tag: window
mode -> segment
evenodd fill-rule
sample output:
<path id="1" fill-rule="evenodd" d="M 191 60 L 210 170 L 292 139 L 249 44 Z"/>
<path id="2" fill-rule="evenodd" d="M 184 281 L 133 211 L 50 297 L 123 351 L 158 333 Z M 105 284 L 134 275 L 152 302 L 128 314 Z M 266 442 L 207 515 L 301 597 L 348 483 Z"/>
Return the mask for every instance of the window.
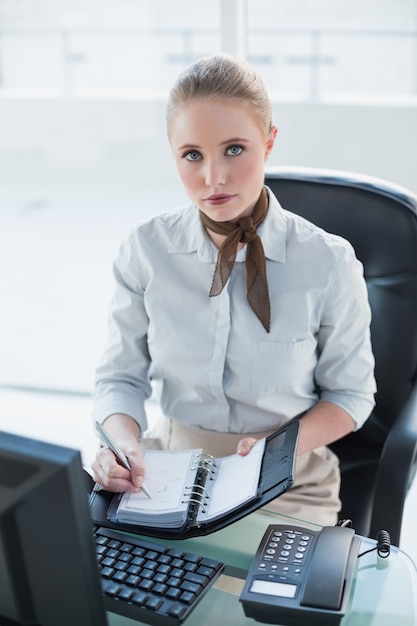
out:
<path id="1" fill-rule="evenodd" d="M 330 97 L 342 98 L 415 95 L 417 91 L 417 3 L 413 0 L 233 0 L 198 2 L 190 0 L 122 0 L 0 0 L 0 89 L 49 92 L 74 96 L 87 92 L 116 93 L 121 96 L 134 92 L 150 97 L 159 91 L 166 91 L 181 69 L 195 58 L 225 48 L 240 29 L 241 40 L 246 40 L 247 56 L 261 71 L 271 92 L 278 97 L 311 100 Z M 228 30 L 222 30 L 222 23 L 229 14 Z M 235 20 L 238 8 L 244 19 Z"/>
<path id="2" fill-rule="evenodd" d="M 248 0 L 248 55 L 250 60 L 258 66 L 267 81 L 270 91 L 279 97 L 316 100 L 330 97 L 349 100 L 353 97 L 409 96 L 417 94 L 417 63 L 416 59 L 417 41 L 417 3 L 413 0 L 316 0 L 312 2 L 308 0 Z"/>

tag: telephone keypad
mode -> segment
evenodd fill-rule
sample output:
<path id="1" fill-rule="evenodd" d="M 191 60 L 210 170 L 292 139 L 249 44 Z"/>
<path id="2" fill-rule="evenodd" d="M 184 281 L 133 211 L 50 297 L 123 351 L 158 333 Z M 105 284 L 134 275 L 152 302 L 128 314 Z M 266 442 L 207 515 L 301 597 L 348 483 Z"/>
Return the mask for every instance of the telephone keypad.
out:
<path id="1" fill-rule="evenodd" d="M 309 535 L 289 529 L 282 531 L 272 531 L 270 536 L 266 542 L 264 548 L 259 566 L 259 571 L 265 573 L 281 574 L 287 576 L 293 574 L 298 576 L 301 572 L 301 567 L 304 563 L 306 559 L 313 535 Z"/>

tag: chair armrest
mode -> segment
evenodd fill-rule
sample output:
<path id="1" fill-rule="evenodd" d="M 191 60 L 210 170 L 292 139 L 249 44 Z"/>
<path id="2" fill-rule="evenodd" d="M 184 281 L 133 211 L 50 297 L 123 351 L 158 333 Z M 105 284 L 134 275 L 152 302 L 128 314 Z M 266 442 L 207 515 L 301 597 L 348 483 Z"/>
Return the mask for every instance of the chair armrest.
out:
<path id="1" fill-rule="evenodd" d="M 389 531 L 392 543 L 398 547 L 400 538 L 402 518 L 405 500 L 409 489 L 417 470 L 417 385 L 415 385 L 403 409 L 388 435 L 382 451 L 376 481 L 370 531 L 370 537 L 375 538 L 377 532 L 383 529 Z"/>

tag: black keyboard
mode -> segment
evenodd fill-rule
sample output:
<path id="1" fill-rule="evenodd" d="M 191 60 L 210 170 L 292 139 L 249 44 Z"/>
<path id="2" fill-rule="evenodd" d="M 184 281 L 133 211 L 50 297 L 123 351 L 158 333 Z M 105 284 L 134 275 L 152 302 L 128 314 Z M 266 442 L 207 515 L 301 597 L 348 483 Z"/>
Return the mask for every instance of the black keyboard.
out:
<path id="1" fill-rule="evenodd" d="M 94 532 L 105 606 L 106 610 L 118 614 L 149 624 L 165 626 L 181 624 L 190 614 L 224 569 L 224 563 L 176 549 L 121 532 L 99 527 Z"/>

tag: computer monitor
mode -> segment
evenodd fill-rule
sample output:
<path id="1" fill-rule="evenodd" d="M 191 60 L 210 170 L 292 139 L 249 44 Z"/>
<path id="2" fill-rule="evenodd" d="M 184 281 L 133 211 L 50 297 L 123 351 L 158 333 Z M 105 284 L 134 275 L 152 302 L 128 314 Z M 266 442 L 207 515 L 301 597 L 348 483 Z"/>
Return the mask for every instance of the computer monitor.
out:
<path id="1" fill-rule="evenodd" d="M 0 431 L 0 625 L 79 626 L 106 626 L 107 622 L 93 540 L 92 524 L 89 512 L 86 485 L 80 451 Z"/>

